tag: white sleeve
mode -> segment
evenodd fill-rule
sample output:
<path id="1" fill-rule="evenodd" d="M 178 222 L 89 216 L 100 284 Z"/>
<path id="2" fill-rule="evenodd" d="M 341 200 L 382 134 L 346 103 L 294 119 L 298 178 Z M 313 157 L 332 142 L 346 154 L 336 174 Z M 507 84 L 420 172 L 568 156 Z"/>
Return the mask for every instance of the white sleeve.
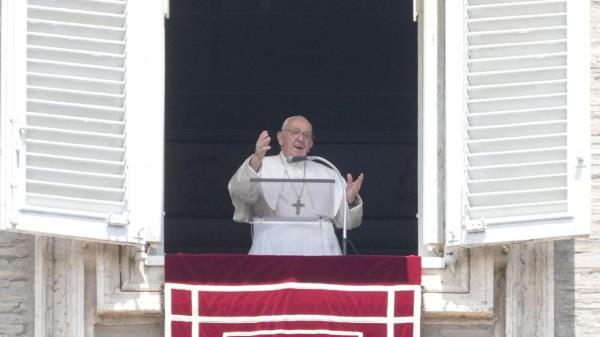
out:
<path id="1" fill-rule="evenodd" d="M 243 163 L 238 169 L 229 181 L 228 188 L 233 205 L 235 209 L 233 219 L 238 222 L 249 222 L 253 216 L 252 208 L 258 201 L 260 196 L 258 184 L 249 183 L 251 178 L 259 178 L 259 174 L 251 168 L 249 164 L 250 156 Z"/>
<path id="2" fill-rule="evenodd" d="M 360 226 L 362 221 L 363 211 L 363 202 L 361 197 L 357 195 L 357 204 L 351 208 L 349 205 L 346 215 L 346 221 L 347 229 L 352 229 Z M 337 228 L 342 229 L 343 227 L 343 214 L 344 206 L 345 205 L 341 204 L 336 215 L 333 220 L 334 223 Z"/>

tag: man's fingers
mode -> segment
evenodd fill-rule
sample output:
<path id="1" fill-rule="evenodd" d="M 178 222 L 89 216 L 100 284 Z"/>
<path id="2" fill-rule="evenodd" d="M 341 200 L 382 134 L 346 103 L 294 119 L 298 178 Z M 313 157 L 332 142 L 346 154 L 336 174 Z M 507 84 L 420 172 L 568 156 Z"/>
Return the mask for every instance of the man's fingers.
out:
<path id="1" fill-rule="evenodd" d="M 258 147 L 260 148 L 264 148 L 269 147 L 269 146 L 271 139 L 272 138 L 268 137 L 259 142 Z"/>
<path id="2" fill-rule="evenodd" d="M 349 173 L 347 173 L 347 184 L 352 184 L 353 180 L 353 178 L 351 174 Z"/>
<path id="3" fill-rule="evenodd" d="M 360 190 L 362 183 L 364 179 L 364 175 L 362 172 L 357 178 L 355 182 L 355 186 L 357 193 Z"/>
<path id="4" fill-rule="evenodd" d="M 257 142 L 259 143 L 263 141 L 267 138 L 270 138 L 268 133 L 269 132 L 265 130 L 263 131 L 259 134 L 258 140 Z"/>
<path id="5" fill-rule="evenodd" d="M 255 151 L 253 155 L 250 160 L 250 165 L 257 173 L 260 168 L 262 164 L 262 161 L 267 151 L 271 148 L 269 145 L 271 139 L 267 131 L 263 130 L 259 135 L 256 142 L 255 147 Z"/>
<path id="6" fill-rule="evenodd" d="M 347 175 L 347 185 L 353 189 L 354 190 L 358 192 L 360 189 L 364 178 L 364 174 L 362 172 L 353 182 L 353 178 L 351 174 L 349 172 Z"/>
<path id="7" fill-rule="evenodd" d="M 262 150 L 266 152 L 267 151 L 272 148 L 271 147 L 269 144 L 270 142 L 270 138 L 267 138 L 265 142 L 264 141 L 261 147 Z"/>
<path id="8" fill-rule="evenodd" d="M 262 155 L 263 155 L 272 148 L 269 146 L 271 139 L 269 135 L 267 130 L 265 130 L 260 133 L 256 145 L 256 152 L 261 154 Z"/>

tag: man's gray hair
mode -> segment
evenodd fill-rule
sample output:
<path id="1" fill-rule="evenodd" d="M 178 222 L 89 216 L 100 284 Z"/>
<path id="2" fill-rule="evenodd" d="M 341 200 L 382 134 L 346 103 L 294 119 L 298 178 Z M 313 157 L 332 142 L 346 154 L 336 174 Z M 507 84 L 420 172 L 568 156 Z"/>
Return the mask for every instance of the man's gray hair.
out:
<path id="1" fill-rule="evenodd" d="M 287 129 L 287 126 L 289 122 L 291 119 L 300 118 L 304 119 L 307 123 L 308 122 L 312 129 L 312 124 L 305 116 L 301 115 L 293 115 L 295 116 L 291 116 L 285 119 L 282 125 L 281 130 L 283 130 Z"/>

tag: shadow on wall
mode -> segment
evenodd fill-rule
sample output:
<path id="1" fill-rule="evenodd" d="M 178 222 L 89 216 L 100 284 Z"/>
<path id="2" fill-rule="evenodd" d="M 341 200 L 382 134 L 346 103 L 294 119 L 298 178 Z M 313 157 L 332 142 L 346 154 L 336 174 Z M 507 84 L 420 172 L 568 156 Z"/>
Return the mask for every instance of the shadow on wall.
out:
<path id="1" fill-rule="evenodd" d="M 103 325 L 99 324 L 95 326 L 94 336 L 99 337 L 111 337 L 115 336 L 124 337 L 136 337 L 140 336 L 151 337 L 163 337 L 164 335 L 162 324 L 158 323 L 152 324 L 126 325 Z"/>
<path id="2" fill-rule="evenodd" d="M 575 267 L 574 263 L 575 247 L 575 240 L 570 240 L 556 241 L 554 245 L 554 274 L 555 278 L 554 291 L 554 314 L 555 318 L 554 327 L 556 337 L 570 337 L 575 336 Z"/>

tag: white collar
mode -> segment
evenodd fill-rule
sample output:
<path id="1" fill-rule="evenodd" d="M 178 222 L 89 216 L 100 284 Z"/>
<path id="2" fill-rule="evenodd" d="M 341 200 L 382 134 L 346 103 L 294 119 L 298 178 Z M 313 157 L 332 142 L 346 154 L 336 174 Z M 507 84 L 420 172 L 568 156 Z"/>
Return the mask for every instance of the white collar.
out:
<path id="1" fill-rule="evenodd" d="M 312 177 L 322 178 L 323 177 L 316 172 L 326 172 L 327 169 L 323 166 L 319 165 L 310 165 L 311 163 L 302 162 L 288 163 L 287 158 L 281 151 L 277 158 L 273 156 L 268 157 L 269 164 L 262 165 L 260 176 L 263 178 L 285 178 L 285 167 L 290 171 L 302 168 L 301 164 L 305 163 L 311 167 L 311 171 L 306 172 L 309 178 Z M 273 210 L 275 209 L 283 183 L 269 183 L 278 185 L 280 186 L 275 186 L 271 185 L 269 189 L 263 189 L 263 196 L 268 206 Z M 334 195 L 335 195 L 334 214 L 336 214 L 341 203 L 343 190 L 344 186 L 336 183 Z"/>
<path id="2" fill-rule="evenodd" d="M 279 155 L 280 158 L 282 163 L 283 163 L 283 167 L 288 168 L 298 168 L 303 163 L 301 162 L 288 162 L 288 157 L 283 154 L 283 152 L 280 152 Z"/>

